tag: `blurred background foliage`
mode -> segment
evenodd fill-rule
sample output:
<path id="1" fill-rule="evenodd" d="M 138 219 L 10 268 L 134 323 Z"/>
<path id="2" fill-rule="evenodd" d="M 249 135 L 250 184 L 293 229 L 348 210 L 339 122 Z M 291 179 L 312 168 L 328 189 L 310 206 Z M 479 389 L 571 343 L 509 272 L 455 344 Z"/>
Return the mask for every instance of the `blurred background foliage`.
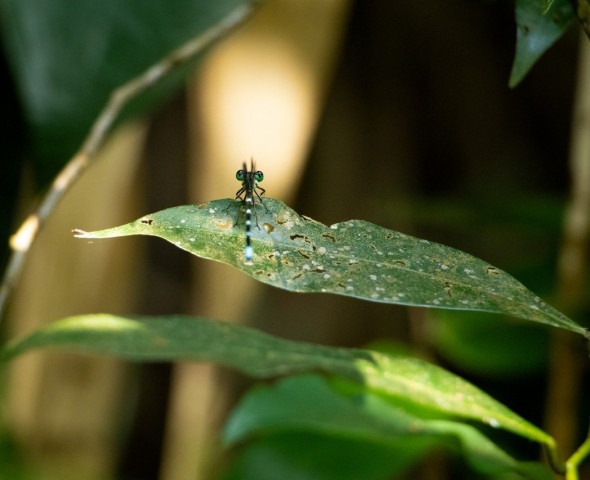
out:
<path id="1" fill-rule="evenodd" d="M 327 224 L 358 218 L 459 248 L 508 271 L 536 293 L 551 301 L 564 205 L 568 195 L 568 154 L 579 44 L 575 27 L 553 46 L 516 89 L 507 88 L 515 47 L 514 3 L 502 1 L 355 2 L 344 0 L 277 1 L 263 4 L 248 23 L 197 60 L 195 72 L 183 71 L 129 106 L 99 160 L 62 203 L 37 242 L 3 328 L 4 338 L 12 338 L 65 315 L 101 311 L 144 314 L 189 313 L 250 325 L 284 337 L 341 346 L 358 346 L 385 339 L 417 352 L 464 376 L 535 424 L 543 425 L 549 345 L 548 329 L 487 315 L 405 309 L 330 296 L 293 294 L 258 285 L 223 266 L 205 264 L 162 242 L 135 239 L 91 246 L 70 238 L 71 228 L 98 229 L 170 206 L 232 196 L 237 188 L 233 173 L 251 156 L 264 172 L 267 195 L 289 201 L 298 211 Z M 5 478 L 107 478 L 168 479 L 207 478 L 226 467 L 228 459 L 218 451 L 217 432 L 232 405 L 249 384 L 246 378 L 208 365 L 138 365 L 52 353 L 36 353 L 14 362 L 2 375 L 1 476 Z M 0 234 L 6 247 L 9 236 L 57 172 L 77 150 L 112 90 L 247 1 L 237 0 L 126 0 L 80 1 L 1 0 L 3 155 L 0 177 Z M 465 465 L 434 455 L 407 474 L 407 478 L 474 478 Z M 537 458 L 531 444 L 513 446 L 524 458 Z M 285 442 L 324 444 L 325 438 L 285 438 Z M 235 468 L 243 468 L 245 460 L 268 447 L 264 438 Z M 588 369 L 578 390 L 588 392 Z M 583 305 L 578 322 L 588 325 Z M 579 418 L 590 415 L 586 401 Z M 580 420 L 580 437 L 585 433 L 586 420 Z M 5 264 L 8 248 L 3 247 L 0 259 Z"/>

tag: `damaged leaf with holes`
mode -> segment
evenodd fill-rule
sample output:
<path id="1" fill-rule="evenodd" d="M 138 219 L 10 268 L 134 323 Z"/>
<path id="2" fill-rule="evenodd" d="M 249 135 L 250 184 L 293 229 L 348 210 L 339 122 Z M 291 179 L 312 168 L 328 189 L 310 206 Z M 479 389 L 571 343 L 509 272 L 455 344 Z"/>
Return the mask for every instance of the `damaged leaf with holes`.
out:
<path id="1" fill-rule="evenodd" d="M 586 330 L 536 296 L 510 275 L 483 261 L 456 249 L 387 229 L 362 220 L 350 220 L 329 227 L 297 213 L 278 200 L 268 198 L 264 200 L 265 208 L 256 207 L 251 235 L 255 258 L 250 262 L 244 262 L 244 213 L 241 203 L 228 199 L 216 200 L 197 205 L 183 205 L 147 215 L 133 222 L 114 228 L 92 232 L 73 231 L 78 238 L 107 238 L 134 235 L 148 235 L 160 237 L 197 256 L 231 265 L 261 282 L 290 291 L 332 293 L 376 302 L 438 308 L 483 311 L 504 314 L 567 329 L 590 338 Z"/>

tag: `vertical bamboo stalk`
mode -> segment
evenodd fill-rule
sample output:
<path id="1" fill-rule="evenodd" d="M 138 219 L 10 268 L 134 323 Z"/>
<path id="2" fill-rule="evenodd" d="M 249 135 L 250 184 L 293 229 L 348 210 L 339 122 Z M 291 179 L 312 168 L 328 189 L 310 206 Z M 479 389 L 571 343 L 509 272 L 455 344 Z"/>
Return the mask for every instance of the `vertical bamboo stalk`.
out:
<path id="1" fill-rule="evenodd" d="M 570 199 L 566 208 L 562 234 L 562 242 L 558 263 L 558 302 L 561 309 L 567 314 L 574 314 L 584 305 L 590 231 L 590 48 L 587 37 L 582 37 L 580 47 L 577 86 L 574 102 L 574 112 L 572 126 L 570 159 L 571 185 Z M 555 437 L 562 452 L 568 454 L 573 451 L 578 429 L 579 389 L 584 366 L 587 361 L 578 339 L 568 333 L 559 331 L 554 334 L 550 364 L 546 416 L 546 428 Z"/>

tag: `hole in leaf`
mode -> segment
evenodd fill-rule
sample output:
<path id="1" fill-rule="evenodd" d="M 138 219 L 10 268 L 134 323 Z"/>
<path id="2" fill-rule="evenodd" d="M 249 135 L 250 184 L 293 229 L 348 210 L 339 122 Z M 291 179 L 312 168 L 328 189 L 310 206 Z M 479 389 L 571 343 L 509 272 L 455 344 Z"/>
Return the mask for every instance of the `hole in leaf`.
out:
<path id="1" fill-rule="evenodd" d="M 276 218 L 277 223 L 278 223 L 281 225 L 288 223 L 289 219 L 289 215 L 287 214 L 288 213 L 282 212 L 278 214 Z"/>
<path id="2" fill-rule="evenodd" d="M 231 220 L 227 219 L 225 220 L 215 220 L 215 222 L 214 222 L 216 227 L 222 230 L 227 230 L 232 228 L 233 227 L 233 223 Z"/>

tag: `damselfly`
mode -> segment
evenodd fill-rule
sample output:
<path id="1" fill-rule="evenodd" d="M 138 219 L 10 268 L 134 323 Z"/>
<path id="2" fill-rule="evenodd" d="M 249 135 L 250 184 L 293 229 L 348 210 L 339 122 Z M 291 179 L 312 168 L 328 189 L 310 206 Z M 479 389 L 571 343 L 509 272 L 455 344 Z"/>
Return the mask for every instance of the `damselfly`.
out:
<path id="1" fill-rule="evenodd" d="M 236 192 L 235 200 L 240 200 L 245 207 L 245 218 L 246 244 L 244 250 L 244 256 L 247 261 L 251 261 L 254 255 L 254 251 L 251 245 L 251 227 L 252 223 L 251 218 L 253 209 L 256 219 L 256 225 L 258 226 L 257 214 L 255 209 L 256 205 L 256 199 L 266 208 L 261 197 L 266 191 L 257 184 L 265 178 L 263 172 L 259 170 L 255 170 L 254 162 L 251 160 L 251 166 L 249 171 L 245 162 L 243 164 L 243 168 L 236 172 L 236 179 L 242 183 L 242 187 Z"/>

